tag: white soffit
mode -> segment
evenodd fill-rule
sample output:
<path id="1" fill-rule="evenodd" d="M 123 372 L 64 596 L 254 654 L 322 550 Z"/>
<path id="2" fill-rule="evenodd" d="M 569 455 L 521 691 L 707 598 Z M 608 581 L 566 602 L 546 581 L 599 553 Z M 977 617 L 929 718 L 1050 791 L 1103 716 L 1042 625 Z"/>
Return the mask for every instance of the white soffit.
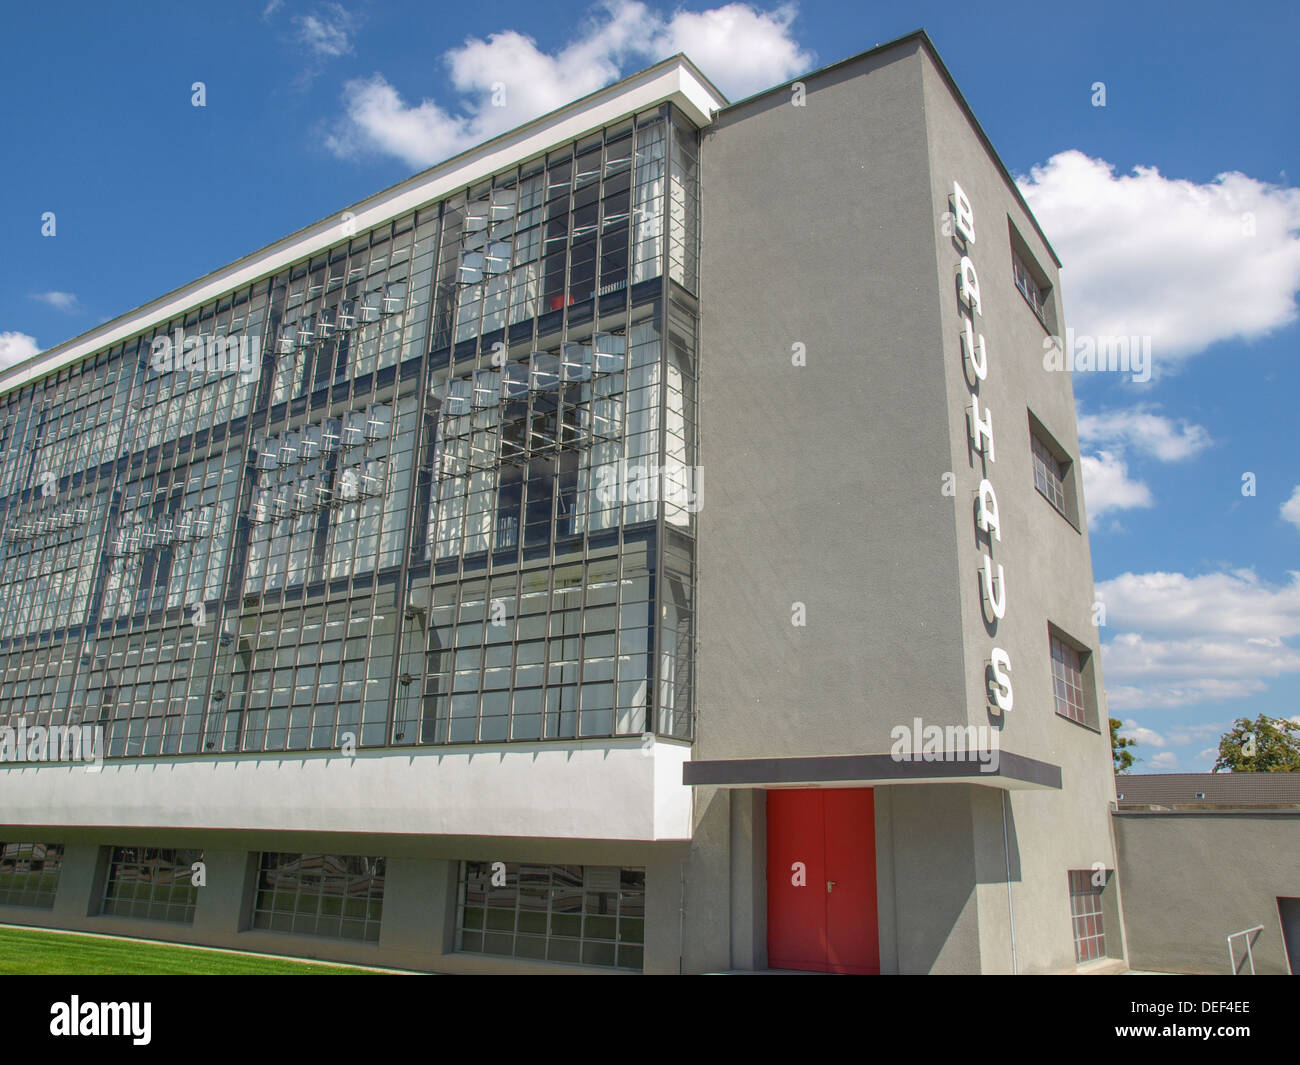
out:
<path id="1" fill-rule="evenodd" d="M 473 148 L 144 305 L 87 332 L 0 372 L 0 394 L 28 384 L 117 342 L 126 340 L 186 311 L 267 276 L 345 240 L 341 214 L 350 212 L 352 231 L 357 234 L 450 194 L 629 115 L 670 101 L 698 127 L 705 127 L 728 101 L 680 54 Z"/>

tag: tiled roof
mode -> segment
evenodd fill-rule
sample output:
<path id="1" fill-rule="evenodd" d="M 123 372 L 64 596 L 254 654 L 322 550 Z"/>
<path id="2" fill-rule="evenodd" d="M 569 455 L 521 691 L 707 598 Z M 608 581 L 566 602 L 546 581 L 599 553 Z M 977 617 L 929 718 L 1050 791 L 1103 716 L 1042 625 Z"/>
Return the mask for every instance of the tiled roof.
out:
<path id="1" fill-rule="evenodd" d="M 1300 772 L 1224 773 L 1116 774 L 1117 803 L 1122 808 L 1155 806 L 1162 807 L 1265 807 L 1300 806 Z"/>

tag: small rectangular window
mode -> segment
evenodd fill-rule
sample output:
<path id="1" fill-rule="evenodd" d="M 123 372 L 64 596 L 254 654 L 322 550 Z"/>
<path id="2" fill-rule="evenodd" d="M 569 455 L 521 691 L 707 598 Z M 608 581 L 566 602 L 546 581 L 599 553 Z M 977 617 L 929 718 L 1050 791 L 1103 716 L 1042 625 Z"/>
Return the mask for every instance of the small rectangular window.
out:
<path id="1" fill-rule="evenodd" d="M 1066 498 L 1063 466 L 1049 450 L 1039 436 L 1033 435 L 1031 439 L 1035 487 L 1064 515 L 1066 511 Z"/>
<path id="2" fill-rule="evenodd" d="M 1103 920 L 1102 897 L 1104 883 L 1096 884 L 1097 875 L 1091 870 L 1070 870 L 1068 874 L 1069 894 L 1076 957 L 1076 961 L 1082 963 L 1105 956 L 1106 952 Z"/>
<path id="3" fill-rule="evenodd" d="M 1083 655 L 1055 634 L 1050 637 L 1055 708 L 1057 713 L 1082 724 L 1090 724 L 1088 708 L 1085 696 Z"/>
<path id="4" fill-rule="evenodd" d="M 1013 253 L 1012 257 L 1013 277 L 1015 284 L 1040 319 L 1046 321 L 1048 290 L 1040 286 L 1030 270 L 1018 255 Z"/>
<path id="5" fill-rule="evenodd" d="M 1080 513 L 1076 466 L 1065 449 L 1061 446 L 1031 411 L 1028 418 L 1031 449 L 1031 461 L 1034 487 L 1076 530 L 1080 529 Z"/>
<path id="6" fill-rule="evenodd" d="M 1040 266 L 1035 253 L 1008 215 L 1009 246 L 1013 282 L 1042 324 L 1050 332 L 1056 332 L 1055 321 L 1055 302 L 1053 298 L 1051 280 Z"/>

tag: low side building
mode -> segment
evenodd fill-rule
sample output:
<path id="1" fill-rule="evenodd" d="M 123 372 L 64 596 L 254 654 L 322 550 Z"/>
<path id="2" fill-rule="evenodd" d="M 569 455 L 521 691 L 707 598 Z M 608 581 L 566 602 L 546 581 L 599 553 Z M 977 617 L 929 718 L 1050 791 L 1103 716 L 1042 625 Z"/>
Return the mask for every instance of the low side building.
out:
<path id="1" fill-rule="evenodd" d="M 1281 974 L 1300 971 L 1300 774 L 1279 773 L 1125 774 L 1117 776 L 1117 809 L 1114 818 L 1119 867 L 1122 880 L 1130 964 L 1136 969 L 1191 973 L 1251 972 Z M 1230 962 L 1228 936 L 1233 937 Z"/>

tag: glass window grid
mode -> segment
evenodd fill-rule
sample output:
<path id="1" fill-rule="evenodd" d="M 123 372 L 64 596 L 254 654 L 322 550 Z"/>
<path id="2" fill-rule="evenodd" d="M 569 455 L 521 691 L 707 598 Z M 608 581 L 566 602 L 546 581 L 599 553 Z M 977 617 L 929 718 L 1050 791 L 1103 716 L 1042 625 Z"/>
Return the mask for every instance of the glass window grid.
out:
<path id="1" fill-rule="evenodd" d="M 492 887 L 493 862 L 461 862 L 456 935 L 456 950 L 533 960 L 642 970 L 645 914 L 645 872 L 641 868 L 504 863 L 505 885 Z"/>
<path id="2" fill-rule="evenodd" d="M 406 622 L 402 673 L 411 683 L 400 689 L 395 742 L 446 743 L 491 742 L 641 734 L 646 731 L 654 645 L 654 541 L 648 540 L 605 556 L 553 567 L 540 567 L 434 584 L 430 617 Z M 423 664 L 416 650 L 425 623 L 429 627 Z"/>
<path id="3" fill-rule="evenodd" d="M 209 625 L 206 631 L 187 624 L 98 640 L 87 676 L 86 721 L 95 720 L 103 730 L 104 754 L 108 757 L 134 757 L 197 752 L 210 692 L 213 631 Z"/>
<path id="4" fill-rule="evenodd" d="M 257 892 L 251 928 L 273 932 L 378 943 L 380 936 L 386 868 L 386 858 L 266 852 L 260 853 Z"/>
<path id="5" fill-rule="evenodd" d="M 190 612 L 200 603 L 215 605 L 224 593 L 225 565 L 230 549 L 243 462 L 241 451 L 233 448 L 190 463 L 167 466 L 144 465 L 128 472 L 117 514 L 108 534 L 108 573 L 100 616 L 103 620 L 158 614 L 183 608 Z"/>
<path id="6" fill-rule="evenodd" d="M 1082 963 L 1105 956 L 1106 952 L 1102 900 L 1103 887 L 1094 884 L 1092 870 L 1072 870 L 1068 872 L 1070 905 L 1074 943 L 1077 962 Z"/>
<path id="7" fill-rule="evenodd" d="M 63 856 L 64 844 L 10 843 L 0 843 L 0 906 L 16 906 L 52 910 L 57 890 Z"/>
<path id="8" fill-rule="evenodd" d="M 193 920 L 199 890 L 191 881 L 193 864 L 203 860 L 203 851 L 192 849 L 165 849 L 145 847 L 112 847 L 101 911 L 103 915 L 191 924 Z"/>
<path id="9" fill-rule="evenodd" d="M 435 400 L 440 409 L 433 458 L 425 556 L 436 561 L 489 551 L 531 554 L 530 548 L 656 519 L 657 501 L 637 501 L 606 490 L 622 469 L 660 465 L 662 359 L 656 318 L 642 318 L 626 334 L 601 331 L 566 344 L 559 351 L 531 352 L 523 358 L 510 358 L 502 368 L 462 369 L 448 384 L 439 374 Z M 510 378 L 519 378 L 518 392 L 510 392 Z M 618 353 L 606 356 L 593 352 L 600 347 Z M 567 374 L 584 379 L 564 381 Z"/>
<path id="10" fill-rule="evenodd" d="M 1066 507 L 1065 468 L 1036 433 L 1031 433 L 1034 483 L 1039 492 L 1063 515 L 1067 515 Z"/>
<path id="11" fill-rule="evenodd" d="M 1050 636 L 1055 707 L 1056 713 L 1083 724 L 1089 724 L 1085 699 L 1082 660 L 1080 653 L 1056 636 Z"/>
<path id="12" fill-rule="evenodd" d="M 367 598 L 245 618 L 240 633 L 219 650 L 217 673 L 218 710 L 209 718 L 207 749 L 256 751 L 336 748 L 348 740 L 368 747 L 387 743 L 389 701 L 397 613 Z"/>
<path id="13" fill-rule="evenodd" d="M 0 640 L 15 640 L 38 633 L 48 633 L 87 623 L 103 525 L 109 508 L 109 483 L 93 478 L 87 483 L 47 497 L 39 492 L 21 500 L 13 500 L 0 514 L 0 535 L 4 535 L 0 563 Z"/>
<path id="14" fill-rule="evenodd" d="M 669 190 L 669 208 L 668 277 L 691 293 L 698 291 L 698 229 L 699 207 L 698 154 L 698 131 L 678 118 L 672 124 L 672 147 Z"/>
<path id="15" fill-rule="evenodd" d="M 243 595 L 262 598 L 315 581 L 360 577 L 401 563 L 405 546 L 418 399 L 409 391 L 401 397 L 351 408 L 340 406 L 335 416 L 321 417 L 255 440 L 257 463 L 249 512 L 249 549 L 243 579 Z"/>
<path id="16" fill-rule="evenodd" d="M 442 256 L 439 266 L 439 323 L 433 347 L 456 344 L 615 293 L 663 274 L 665 253 L 665 118 L 659 112 L 645 117 L 635 130 L 625 122 L 581 143 L 507 172 L 447 202 Z"/>
<path id="17" fill-rule="evenodd" d="M 41 382 L 10 393 L 0 401 L 0 497 L 38 485 L 41 474 L 52 474 L 60 479 L 89 465 L 82 457 L 105 432 L 112 436 L 121 419 L 114 417 L 114 406 L 121 394 L 119 377 L 120 347 L 114 353 L 103 353 L 77 366 L 65 368 Z"/>
<path id="18" fill-rule="evenodd" d="M 78 724 L 83 720 L 84 706 L 74 687 L 80 659 L 80 641 L 72 639 L 31 650 L 12 653 L 6 657 L 0 679 L 7 696 L 0 709 L 0 726 L 17 728 L 21 725 L 48 728 L 53 725 Z M 86 719 L 93 720 L 94 714 L 85 714 Z"/>
<path id="19" fill-rule="evenodd" d="M 136 482 L 167 476 L 168 455 L 192 453 L 210 442 L 214 451 L 224 436 L 229 451 L 241 437 L 245 448 L 252 443 L 251 427 L 269 422 L 259 411 L 274 400 L 276 374 L 283 376 L 282 354 L 275 346 L 286 312 L 295 321 L 318 314 L 309 343 L 313 366 L 323 365 L 322 346 L 348 331 L 347 311 L 360 311 L 366 301 L 347 309 L 341 301 L 363 291 L 385 291 L 377 286 L 407 281 L 408 305 L 403 327 L 410 326 L 404 355 L 421 355 L 423 346 L 412 331 L 426 326 L 437 254 L 438 219 L 446 204 L 421 212 L 417 227 L 413 215 L 360 237 L 277 276 L 181 316 L 136 341 L 117 346 L 50 380 L 62 389 L 50 396 L 71 404 L 72 419 L 55 422 L 41 396 L 48 384 L 15 392 L 5 399 L 5 439 L 29 444 L 44 431 L 47 443 L 75 438 L 76 413 L 94 405 L 95 424 L 121 425 L 120 442 L 95 445 L 130 456 L 128 468 Z M 634 244 L 653 238 L 663 245 L 650 221 L 657 219 L 662 230 L 662 114 L 642 116 L 643 131 L 634 133 L 630 122 L 606 132 L 598 166 L 586 164 L 593 157 L 583 151 L 570 157 L 570 184 L 546 185 L 545 172 L 518 196 L 519 214 L 535 213 L 521 229 L 548 227 L 547 217 L 557 218 L 561 200 L 571 213 L 586 208 L 583 190 L 595 182 L 605 194 L 619 197 L 619 174 L 625 175 L 628 188 L 626 219 L 613 200 L 604 205 L 598 229 L 612 231 L 641 217 L 645 223 Z M 178 328 L 184 336 L 234 335 L 241 331 L 263 338 L 263 379 L 246 383 L 227 373 L 215 381 L 200 380 L 206 375 L 158 374 L 149 362 L 152 341 L 165 333 L 173 339 Z M 173 695 L 153 697 L 162 680 L 133 674 L 123 679 L 131 708 L 124 724 L 115 725 L 117 754 L 155 749 L 164 754 L 173 744 L 175 713 L 162 709 L 178 705 Z M 177 609 L 178 587 L 168 588 L 163 600 L 170 612 L 166 618 L 131 616 L 123 629 L 122 605 L 131 601 L 125 562 L 109 561 L 111 594 L 104 598 L 119 613 L 105 612 L 100 637 L 115 639 L 122 634 L 183 623 L 183 611 Z M 232 558 L 225 558 L 227 601 L 219 610 L 229 613 L 236 603 L 229 595 L 230 582 L 241 578 L 246 556 L 241 533 Z M 227 749 L 226 708 L 217 707 L 210 717 L 204 750 Z M 91 691 L 89 718 L 94 719 L 107 689 L 113 692 L 111 715 L 127 713 L 117 695 L 120 687 L 101 676 Z M 13 446 L 0 451 L 0 476 L 16 478 L 23 464 L 21 447 Z M 59 689 L 85 695 L 90 671 L 83 669 L 71 686 L 65 668 L 58 676 Z M 348 400 L 354 401 L 356 377 L 369 367 L 358 362 L 347 375 L 336 372 L 334 383 L 347 376 Z M 308 369 L 294 381 L 313 383 L 312 403 L 316 403 L 322 372 Z M 635 204 L 631 185 L 639 170 L 646 191 Z M 573 213 L 575 242 L 587 236 L 582 218 Z M 183 746 L 194 744 L 199 732 L 185 723 Z M 537 178 L 537 168 L 528 166 L 518 169 L 518 179 Z M 387 304 L 380 307 L 380 323 L 392 318 L 397 309 Z M 491 213 L 499 222 L 505 216 L 508 197 Z M 26 701 L 48 705 L 50 693 L 46 690 Z M 395 562 L 400 556 L 400 545 L 390 544 L 386 550 Z M 350 583 L 346 595 L 374 587 Z M 60 666 L 76 665 L 70 648 Z M 646 264 L 663 260 L 659 253 L 637 261 Z M 219 570 L 218 555 L 231 553 L 213 550 L 209 557 Z M 141 714 L 145 690 L 149 690 L 149 711 Z M 197 698 L 188 688 L 184 696 L 187 707 Z M 562 169 L 566 152 L 556 153 L 557 168 Z M 85 640 L 88 653 L 95 645 L 93 634 Z M 240 500 L 246 499 L 247 488 L 240 482 Z M 366 725 L 371 737 L 382 727 Z M 111 414 L 107 420 L 98 413 L 105 406 Z M 274 597 L 268 597 L 267 607 L 275 608 Z M 345 364 L 336 358 L 336 371 Z M 228 635 L 229 623 L 220 629 Z"/>

